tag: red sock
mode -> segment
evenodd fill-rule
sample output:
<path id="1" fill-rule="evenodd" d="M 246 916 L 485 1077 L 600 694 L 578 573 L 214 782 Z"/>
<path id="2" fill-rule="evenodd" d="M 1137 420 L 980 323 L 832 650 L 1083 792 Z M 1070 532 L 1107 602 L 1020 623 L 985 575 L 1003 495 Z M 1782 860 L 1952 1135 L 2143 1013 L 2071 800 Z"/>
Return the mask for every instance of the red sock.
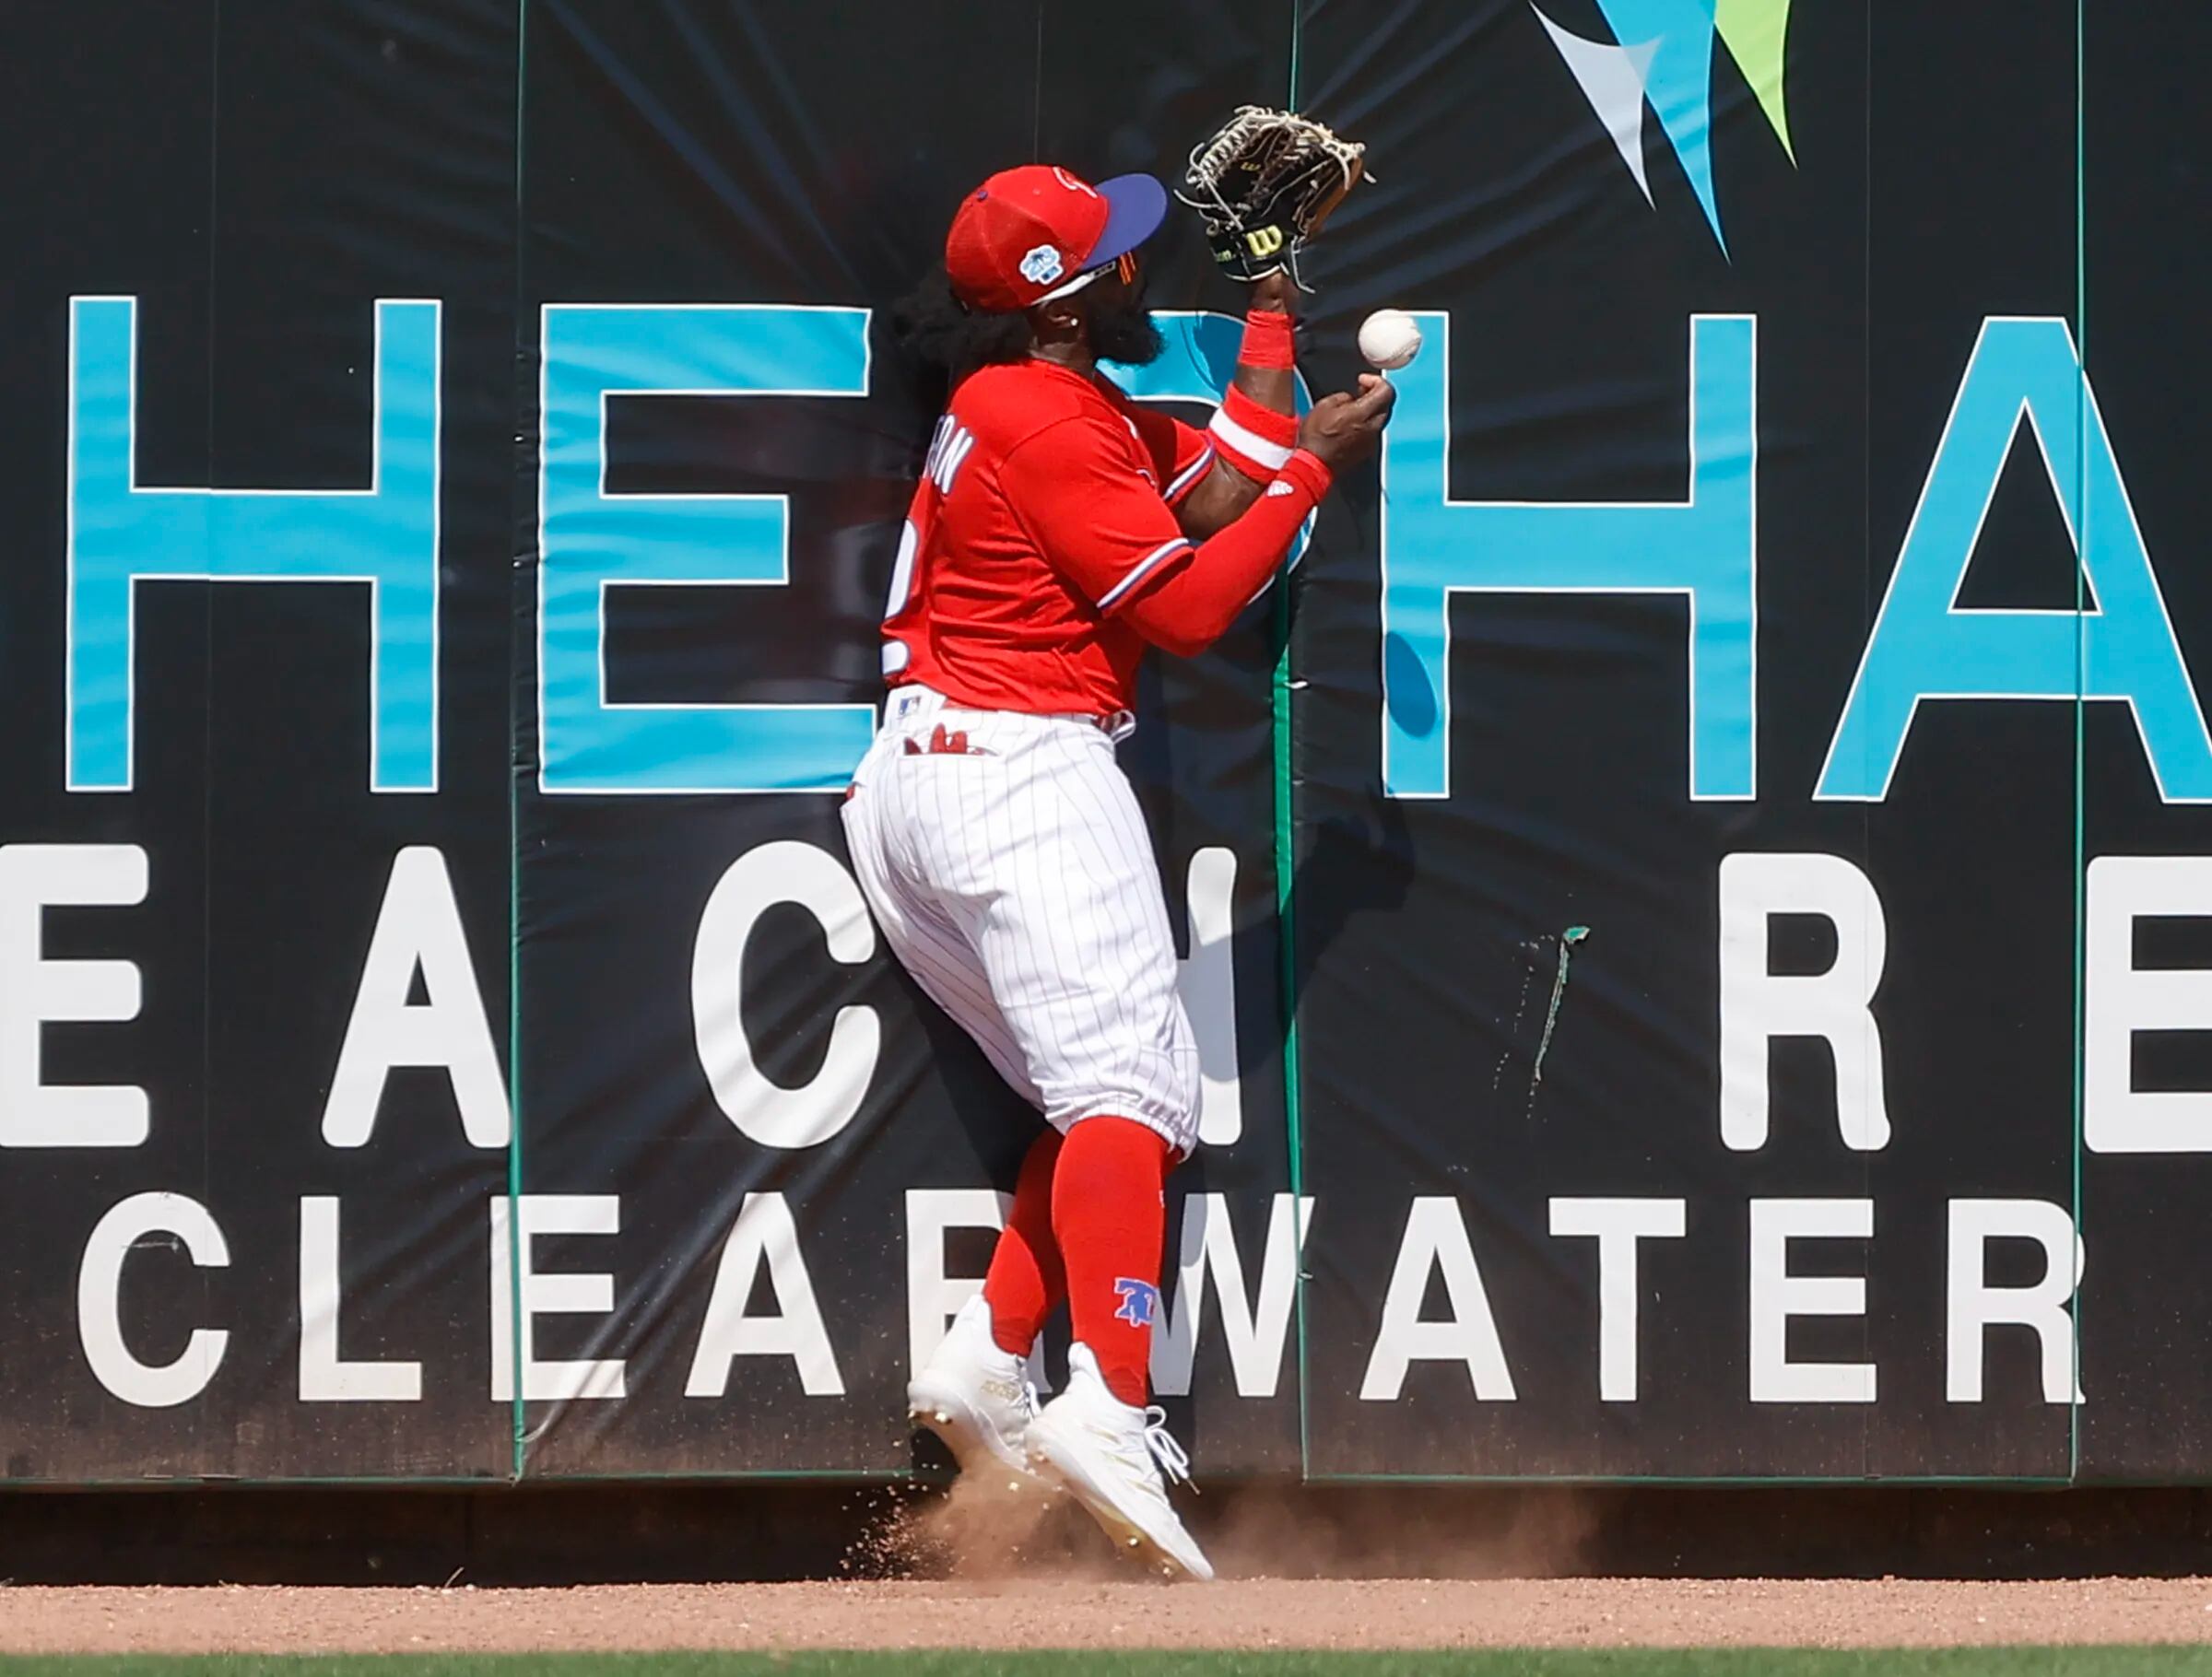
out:
<path id="1" fill-rule="evenodd" d="M 1159 1133 L 1129 1119 L 1101 1116 L 1077 1121 L 1066 1137 L 1053 1180 L 1052 1224 L 1065 1261 L 1074 1338 L 1090 1349 L 1111 1390 L 1125 1403 L 1140 1406 L 1147 1402 L 1149 1341 L 1159 1304 L 1159 1281 L 1164 1236 L 1164 1181 L 1173 1150 Z"/>
<path id="2" fill-rule="evenodd" d="M 1025 1156 L 1008 1219 L 994 1249 L 982 1291 L 992 1311 L 993 1336 L 1002 1351 L 1027 1357 L 1048 1314 L 1066 1291 L 1065 1272 L 1052 1225 L 1052 1184 L 1063 1141 L 1061 1133 L 1048 1127 Z"/>

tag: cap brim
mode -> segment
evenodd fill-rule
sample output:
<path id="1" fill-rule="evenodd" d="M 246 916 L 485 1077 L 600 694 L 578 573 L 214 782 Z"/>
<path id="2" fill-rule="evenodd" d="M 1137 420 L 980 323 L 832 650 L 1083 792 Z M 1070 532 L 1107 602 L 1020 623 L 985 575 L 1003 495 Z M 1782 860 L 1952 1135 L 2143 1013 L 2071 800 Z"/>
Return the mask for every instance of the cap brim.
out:
<path id="1" fill-rule="evenodd" d="M 1094 268 L 1135 249 L 1157 231 L 1165 215 L 1169 200 L 1163 184 L 1148 174 L 1132 173 L 1115 177 L 1100 183 L 1097 189 L 1109 205 L 1109 217 L 1101 236 L 1086 260 L 1085 266 Z"/>

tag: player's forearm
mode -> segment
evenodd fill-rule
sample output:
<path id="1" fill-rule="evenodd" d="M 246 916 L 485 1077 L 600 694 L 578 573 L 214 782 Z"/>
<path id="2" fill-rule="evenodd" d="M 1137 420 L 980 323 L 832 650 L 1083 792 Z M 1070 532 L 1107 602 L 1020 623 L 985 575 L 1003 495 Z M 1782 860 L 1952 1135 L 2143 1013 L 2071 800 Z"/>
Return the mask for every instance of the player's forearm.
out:
<path id="1" fill-rule="evenodd" d="M 1265 280 L 1253 287 L 1253 311 L 1249 314 L 1231 387 L 1208 428 L 1218 463 L 1181 503 L 1179 523 L 1194 539 L 1203 539 L 1228 526 L 1250 507 L 1287 457 L 1296 440 L 1294 343 L 1291 318 Z"/>
<path id="2" fill-rule="evenodd" d="M 1333 474 L 1315 455 L 1301 450 L 1293 452 L 1271 483 L 1237 519 L 1200 545 L 1184 565 L 1124 607 L 1124 616 L 1147 641 L 1177 656 L 1193 656 L 1215 643 L 1270 580 L 1305 521 L 1330 487 Z"/>
<path id="3" fill-rule="evenodd" d="M 1277 272 L 1252 284 L 1245 336 L 1232 381 L 1235 387 L 1259 406 L 1288 417 L 1295 417 L 1295 294 L 1287 275 Z"/>

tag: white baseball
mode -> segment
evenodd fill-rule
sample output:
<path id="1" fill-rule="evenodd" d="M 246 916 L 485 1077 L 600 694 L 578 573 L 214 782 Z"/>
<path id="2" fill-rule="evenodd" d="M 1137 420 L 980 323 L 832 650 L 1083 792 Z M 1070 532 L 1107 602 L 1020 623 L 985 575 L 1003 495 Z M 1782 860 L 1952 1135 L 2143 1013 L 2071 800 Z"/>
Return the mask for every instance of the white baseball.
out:
<path id="1" fill-rule="evenodd" d="M 1378 369 L 1390 370 L 1405 367 L 1416 358 L 1423 344 L 1422 334 L 1413 319 L 1404 311 L 1384 308 L 1370 314 L 1358 330 L 1358 346 L 1363 358 Z"/>

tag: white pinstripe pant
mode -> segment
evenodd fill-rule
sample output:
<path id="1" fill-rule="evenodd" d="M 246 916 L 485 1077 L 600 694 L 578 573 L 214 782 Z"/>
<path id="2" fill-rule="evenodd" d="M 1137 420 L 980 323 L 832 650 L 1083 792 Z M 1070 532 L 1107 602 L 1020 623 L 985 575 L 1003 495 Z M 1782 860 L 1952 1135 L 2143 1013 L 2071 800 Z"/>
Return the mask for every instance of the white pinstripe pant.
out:
<path id="1" fill-rule="evenodd" d="M 1088 1116 L 1117 1115 L 1147 1124 L 1185 1154 L 1194 1146 L 1200 1061 L 1177 991 L 1177 963 L 1151 841 L 1109 734 L 1087 721 L 952 707 L 935 694 L 908 686 L 894 694 L 885 725 L 858 769 L 842 815 L 857 880 L 892 950 L 923 989 L 975 1039 L 1005 1079 L 1062 1132 Z M 909 738 L 925 747 L 938 726 L 967 735 L 969 753 L 908 753 Z"/>

